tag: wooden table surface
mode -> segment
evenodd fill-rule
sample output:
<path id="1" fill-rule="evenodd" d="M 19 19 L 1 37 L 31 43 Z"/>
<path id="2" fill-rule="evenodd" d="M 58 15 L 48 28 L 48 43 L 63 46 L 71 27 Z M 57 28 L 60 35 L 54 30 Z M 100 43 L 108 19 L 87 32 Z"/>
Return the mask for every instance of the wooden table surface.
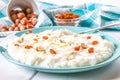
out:
<path id="1" fill-rule="evenodd" d="M 5 80 L 120 80 L 120 67 L 119 69 L 120 63 L 120 58 L 119 58 L 114 62 L 107 66 L 94 70 L 80 73 L 64 74 L 57 74 L 49 73 L 39 72 L 31 70 L 21 67 L 9 62 L 0 54 L 0 79 Z M 118 32 L 103 32 L 106 33 L 114 37 L 119 39 L 120 41 L 120 31 Z"/>

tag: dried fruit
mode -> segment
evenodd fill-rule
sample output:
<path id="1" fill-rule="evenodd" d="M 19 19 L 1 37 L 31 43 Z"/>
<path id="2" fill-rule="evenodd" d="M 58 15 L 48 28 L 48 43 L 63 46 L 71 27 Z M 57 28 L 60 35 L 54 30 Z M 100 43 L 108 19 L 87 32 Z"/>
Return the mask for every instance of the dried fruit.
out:
<path id="1" fill-rule="evenodd" d="M 27 45 L 23 48 L 28 49 L 34 48 L 30 45 Z"/>
<path id="2" fill-rule="evenodd" d="M 88 49 L 88 53 L 94 53 L 94 49 L 95 48 L 91 47 Z"/>
<path id="3" fill-rule="evenodd" d="M 19 46 L 19 44 L 14 44 L 14 46 Z"/>
<path id="4" fill-rule="evenodd" d="M 80 50 L 80 46 L 78 46 L 74 47 L 75 52 L 76 51 L 79 51 Z"/>
<path id="5" fill-rule="evenodd" d="M 92 42 L 92 45 L 97 45 L 99 42 L 96 40 Z"/>
<path id="6" fill-rule="evenodd" d="M 91 39 L 91 36 L 87 36 L 87 39 Z"/>
<path id="7" fill-rule="evenodd" d="M 42 38 L 45 40 L 49 39 L 48 38 L 48 36 L 43 36 Z"/>
<path id="8" fill-rule="evenodd" d="M 51 49 L 49 50 L 51 54 L 56 54 L 56 51 L 53 49 Z"/>
<path id="9" fill-rule="evenodd" d="M 59 14 L 55 16 L 55 18 L 62 19 L 71 19 L 77 18 L 81 17 L 77 14 L 72 13 L 74 12 L 65 12 L 60 14 Z"/>

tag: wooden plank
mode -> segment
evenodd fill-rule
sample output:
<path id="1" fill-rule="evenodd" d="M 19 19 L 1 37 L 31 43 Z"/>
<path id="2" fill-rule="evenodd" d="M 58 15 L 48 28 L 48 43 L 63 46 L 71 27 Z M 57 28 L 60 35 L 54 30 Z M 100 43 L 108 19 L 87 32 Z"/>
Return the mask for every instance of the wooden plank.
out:
<path id="1" fill-rule="evenodd" d="M 27 80 L 33 75 L 35 71 L 31 70 L 21 67 L 9 62 L 0 54 L 0 79 L 5 80 Z"/>

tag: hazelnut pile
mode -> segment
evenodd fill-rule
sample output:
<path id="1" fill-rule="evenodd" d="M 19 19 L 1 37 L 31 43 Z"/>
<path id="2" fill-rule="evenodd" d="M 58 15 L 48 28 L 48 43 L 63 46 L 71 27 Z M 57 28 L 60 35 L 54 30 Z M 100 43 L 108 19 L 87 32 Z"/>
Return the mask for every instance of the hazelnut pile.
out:
<path id="1" fill-rule="evenodd" d="M 14 23 L 14 24 L 10 26 L 4 25 L 3 24 L 0 28 L 0 32 L 9 31 L 19 31 L 31 28 L 35 28 L 34 27 L 37 22 L 37 15 L 35 13 L 34 14 L 30 8 L 26 8 L 25 10 L 11 10 L 10 14 L 11 18 Z"/>

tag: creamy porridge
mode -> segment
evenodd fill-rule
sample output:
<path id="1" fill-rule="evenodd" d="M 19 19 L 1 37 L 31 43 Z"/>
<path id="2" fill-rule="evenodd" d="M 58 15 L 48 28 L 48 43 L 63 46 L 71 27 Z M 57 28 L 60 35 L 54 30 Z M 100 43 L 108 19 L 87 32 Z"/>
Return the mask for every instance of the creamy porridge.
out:
<path id="1" fill-rule="evenodd" d="M 34 33 L 24 34 L 16 40 L 9 44 L 8 47 L 8 51 L 11 57 L 23 63 L 31 65 L 36 65 L 41 67 L 50 68 L 66 68 L 81 67 L 94 65 L 104 61 L 109 58 L 112 54 L 114 50 L 114 44 L 111 42 L 107 40 L 102 38 L 100 34 L 80 34 L 74 33 L 66 29 L 62 29 L 58 30 L 54 30 L 56 31 L 51 30 L 47 30 L 43 32 L 38 33 Z"/>

